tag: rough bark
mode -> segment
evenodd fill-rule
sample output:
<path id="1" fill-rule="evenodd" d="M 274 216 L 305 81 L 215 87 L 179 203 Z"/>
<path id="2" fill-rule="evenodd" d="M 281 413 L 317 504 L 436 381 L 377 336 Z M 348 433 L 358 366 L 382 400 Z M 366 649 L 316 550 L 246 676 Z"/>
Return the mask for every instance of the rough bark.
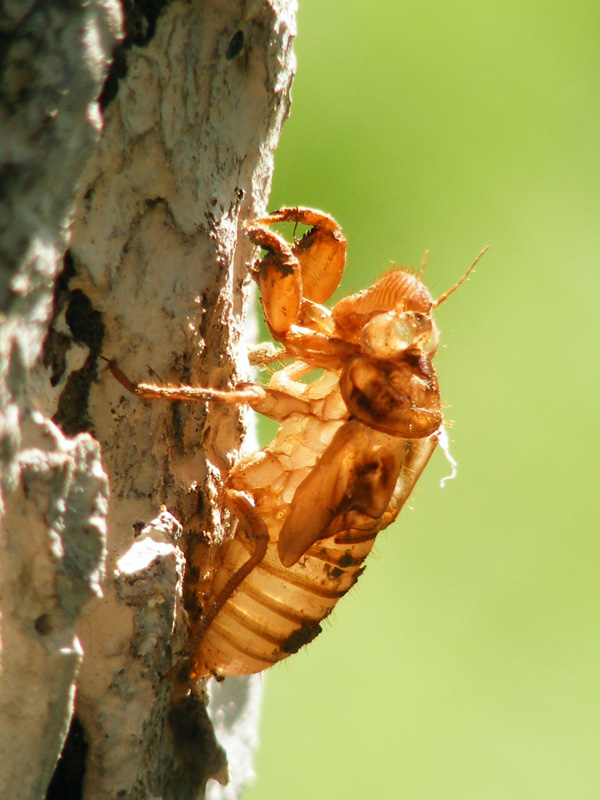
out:
<path id="1" fill-rule="evenodd" d="M 4 126 L 12 124 L 11 143 L 2 154 L 7 225 L 3 233 L 2 322 L 3 528 L 0 577 L 3 649 L 0 706 L 0 796 L 43 797 L 70 722 L 72 728 L 47 797 L 65 797 L 79 781 L 84 798 L 201 798 L 207 778 L 227 780 L 227 763 L 205 711 L 206 687 L 174 699 L 172 681 L 165 677 L 186 641 L 186 613 L 198 614 L 197 596 L 227 528 L 217 499 L 222 475 L 239 453 L 246 418 L 237 410 L 140 402 L 113 379 L 101 357 L 115 359 L 131 378 L 221 386 L 246 375 L 244 317 L 249 291 L 250 250 L 241 222 L 264 212 L 271 181 L 273 152 L 288 109 L 293 66 L 294 4 L 283 0 L 260 3 L 231 0 L 125 3 L 125 35 L 102 93 L 104 125 L 98 146 L 87 161 L 102 120 L 95 104 L 119 25 L 119 5 L 108 0 L 70 5 L 58 2 L 18 4 L 11 36 L 21 48 L 25 26 L 34 26 L 40 45 L 12 57 L 13 105 L 2 108 Z M 218 725 L 232 741 L 231 785 L 210 797 L 236 797 L 249 772 L 257 699 L 246 682 L 232 680 L 216 691 L 211 708 Z M 37 58 L 44 48 L 63 61 L 63 81 L 48 91 L 50 68 Z M 30 83 L 32 67 L 41 86 L 24 109 L 21 88 Z M 85 165 L 69 239 L 74 190 Z M 63 270 L 53 291 L 60 257 L 68 244 Z M 106 475 L 112 491 L 107 511 Z M 37 138 L 30 127 L 39 115 Z"/>
<path id="2" fill-rule="evenodd" d="M 1 502 L 0 577 L 1 648 L 0 681 L 0 797 L 43 797 L 62 748 L 72 715 L 77 674 L 83 654 L 76 630 L 86 599 L 100 595 L 105 555 L 107 484 L 98 444 L 86 433 L 70 438 L 34 407 L 28 375 L 39 357 L 52 309 L 53 285 L 62 263 L 78 180 L 98 138 L 101 120 L 95 100 L 107 72 L 108 54 L 115 44 L 120 22 L 119 6 L 109 3 L 66 9 L 62 3 L 4 3 L 1 18 L 3 54 L 0 105 L 0 479 Z"/>

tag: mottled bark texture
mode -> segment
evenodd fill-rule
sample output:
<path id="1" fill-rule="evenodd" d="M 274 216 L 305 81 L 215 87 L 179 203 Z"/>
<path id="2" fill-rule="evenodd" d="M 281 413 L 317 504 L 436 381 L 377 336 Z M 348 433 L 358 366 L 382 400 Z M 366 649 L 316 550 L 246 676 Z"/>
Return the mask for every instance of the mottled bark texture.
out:
<path id="1" fill-rule="evenodd" d="M 272 171 L 273 153 L 288 110 L 293 69 L 294 2 L 222 0 L 150 1 L 84 0 L 5 1 L 0 16 L 3 55 L 0 106 L 0 311 L 0 448 L 2 535 L 0 542 L 1 661 L 0 686 L 0 797 L 202 798 L 207 778 L 227 781 L 228 765 L 205 711 L 206 689 L 174 699 L 172 681 L 165 677 L 187 640 L 186 612 L 196 614 L 196 596 L 227 529 L 218 500 L 221 475 L 238 456 L 246 419 L 235 409 L 144 402 L 126 393 L 107 370 L 104 358 L 114 359 L 132 379 L 224 386 L 246 375 L 244 310 L 249 294 L 248 266 L 252 253 L 241 223 L 265 212 Z M 209 782 L 209 797 L 235 798 L 250 774 L 258 698 L 248 682 L 232 679 L 215 690 L 210 710 L 229 751 L 230 786 Z"/>

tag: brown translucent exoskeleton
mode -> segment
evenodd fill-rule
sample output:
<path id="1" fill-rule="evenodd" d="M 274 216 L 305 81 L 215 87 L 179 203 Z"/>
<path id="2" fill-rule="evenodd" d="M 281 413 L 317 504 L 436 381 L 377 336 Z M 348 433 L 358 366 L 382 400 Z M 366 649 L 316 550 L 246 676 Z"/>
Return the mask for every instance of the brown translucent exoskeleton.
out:
<path id="1" fill-rule="evenodd" d="M 418 275 L 404 269 L 394 269 L 365 291 L 342 299 L 329 310 L 322 305 L 337 288 L 345 267 L 346 242 L 337 223 L 325 213 L 300 207 L 282 209 L 245 226 L 248 237 L 267 252 L 254 268 L 267 323 L 273 338 L 283 346 L 277 357 L 292 359 L 288 366 L 272 374 L 267 386 L 244 382 L 229 391 L 132 383 L 113 363 L 112 372 L 128 389 L 143 397 L 200 402 L 208 400 L 247 405 L 280 423 L 278 433 L 270 444 L 236 464 L 224 480 L 223 503 L 239 520 L 234 535 L 224 545 L 210 596 L 203 602 L 203 615 L 191 629 L 191 678 L 258 673 L 300 649 L 321 631 L 321 623 L 358 578 L 378 532 L 388 526 L 397 516 L 436 447 L 443 422 L 438 384 L 432 363 L 439 341 L 432 311 L 465 279 L 477 260 L 459 282 L 435 301 Z M 307 234 L 290 244 L 269 226 L 282 221 L 310 226 Z"/>

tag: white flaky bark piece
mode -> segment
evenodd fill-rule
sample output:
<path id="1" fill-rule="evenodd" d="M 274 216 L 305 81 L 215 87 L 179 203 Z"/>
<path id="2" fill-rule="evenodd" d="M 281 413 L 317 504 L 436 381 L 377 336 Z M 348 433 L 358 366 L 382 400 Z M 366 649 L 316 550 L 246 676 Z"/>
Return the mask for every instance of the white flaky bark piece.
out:
<path id="1" fill-rule="evenodd" d="M 295 4 L 286 2 L 199 1 L 165 3 L 153 18 L 145 3 L 127 13 L 125 45 L 115 54 L 115 66 L 103 94 L 105 128 L 82 183 L 67 263 L 55 298 L 53 326 L 45 347 L 44 407 L 68 434 L 90 430 L 101 444 L 111 489 L 105 597 L 90 606 L 79 633 L 85 655 L 78 681 L 77 706 L 78 737 L 88 743 L 83 782 L 85 800 L 119 797 L 201 797 L 208 777 L 227 783 L 228 765 L 206 714 L 204 684 L 191 696 L 173 698 L 173 680 L 166 677 L 186 639 L 184 605 L 193 616 L 197 590 L 218 554 L 218 544 L 226 534 L 219 497 L 222 475 L 238 459 L 245 418 L 241 411 L 212 404 L 208 408 L 145 402 L 127 393 L 106 368 L 102 357 L 115 360 L 132 379 L 224 387 L 246 375 L 244 318 L 249 292 L 252 249 L 241 228 L 244 221 L 265 213 L 275 149 L 289 106 L 294 63 Z M 255 715 L 243 711 L 257 705 L 247 683 L 233 687 L 223 706 L 236 702 L 237 749 L 228 766 L 237 793 L 251 772 L 247 755 L 255 738 Z M 182 599 L 183 552 L 187 566 Z"/>

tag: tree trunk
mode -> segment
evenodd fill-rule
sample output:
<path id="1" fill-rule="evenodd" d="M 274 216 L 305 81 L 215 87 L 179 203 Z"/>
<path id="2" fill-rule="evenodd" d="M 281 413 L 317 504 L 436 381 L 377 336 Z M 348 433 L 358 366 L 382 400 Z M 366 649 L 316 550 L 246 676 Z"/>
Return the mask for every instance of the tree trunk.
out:
<path id="1" fill-rule="evenodd" d="M 0 453 L 3 494 L 0 587 L 2 622 L 2 667 L 0 687 L 0 796 L 30 798 L 49 797 L 202 798 L 207 778 L 227 781 L 227 762 L 207 717 L 205 686 L 185 697 L 173 697 L 173 681 L 166 678 L 187 638 L 186 614 L 198 615 L 197 598 L 227 529 L 218 499 L 222 475 L 238 456 L 246 415 L 235 409 L 144 402 L 127 393 L 108 371 L 102 357 L 115 360 L 132 379 L 224 387 L 247 374 L 245 319 L 251 250 L 242 230 L 243 221 L 264 213 L 271 180 L 273 153 L 288 110 L 293 67 L 294 3 L 278 0 L 258 4 L 232 0 L 150 3 L 126 1 L 125 34 L 101 94 L 104 130 L 96 102 L 119 30 L 120 8 L 114 0 L 81 3 L 79 11 L 60 0 L 21 3 L 9 31 L 2 116 L 3 220 L 10 221 L 2 233 L 1 415 L 3 443 Z M 231 784 L 223 790 L 211 783 L 210 797 L 236 797 L 250 774 L 259 682 L 229 678 L 212 697 L 213 715 L 230 751 Z"/>

